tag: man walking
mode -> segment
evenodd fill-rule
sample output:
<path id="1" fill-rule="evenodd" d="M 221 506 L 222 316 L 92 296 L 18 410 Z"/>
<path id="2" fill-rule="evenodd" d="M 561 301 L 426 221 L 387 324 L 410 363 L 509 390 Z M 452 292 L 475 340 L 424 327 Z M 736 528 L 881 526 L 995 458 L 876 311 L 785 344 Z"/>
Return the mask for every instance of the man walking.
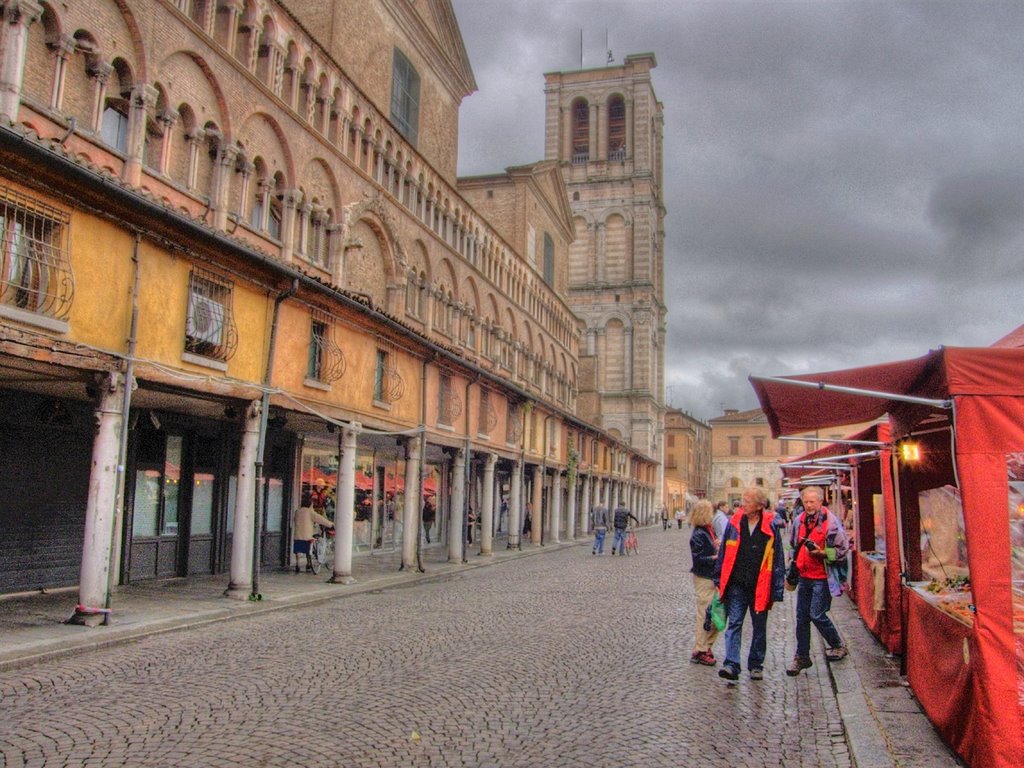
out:
<path id="1" fill-rule="evenodd" d="M 607 507 L 599 504 L 591 510 L 591 524 L 595 536 L 592 551 L 592 555 L 604 555 L 604 545 L 606 533 L 609 522 L 609 513 Z"/>
<path id="2" fill-rule="evenodd" d="M 780 526 L 773 512 L 765 510 L 767 498 L 764 489 L 751 486 L 742 493 L 742 507 L 730 519 L 725 529 L 716 564 L 714 583 L 718 588 L 727 613 L 725 636 L 726 656 L 718 675 L 733 682 L 739 678 L 742 628 L 748 609 L 751 615 L 752 635 L 747 662 L 750 679 L 762 680 L 767 641 L 767 614 L 773 603 L 783 599 L 785 564 Z"/>
<path id="3" fill-rule="evenodd" d="M 639 521 L 633 514 L 620 503 L 614 511 L 613 518 L 614 533 L 613 544 L 611 554 L 615 555 L 617 549 L 621 556 L 625 556 L 624 547 L 625 533 L 630 518 L 639 526 Z"/>
<path id="4" fill-rule="evenodd" d="M 797 588 L 796 621 L 796 655 L 786 671 L 788 676 L 798 676 L 802 670 L 812 666 L 810 655 L 810 624 L 814 624 L 828 645 L 825 658 L 830 662 L 843 660 L 849 653 L 828 614 L 833 594 L 842 594 L 842 587 L 838 578 L 829 572 L 837 561 L 844 562 L 849 549 L 849 542 L 844 528 L 836 515 L 832 515 L 823 506 L 823 495 L 820 487 L 810 486 L 801 491 L 803 510 L 794 520 L 790 536 L 799 577 Z"/>
<path id="5" fill-rule="evenodd" d="M 721 542 L 724 532 L 729 520 L 729 516 L 726 511 L 728 506 L 725 501 L 720 501 L 716 503 L 712 520 L 712 528 L 717 541 Z"/>

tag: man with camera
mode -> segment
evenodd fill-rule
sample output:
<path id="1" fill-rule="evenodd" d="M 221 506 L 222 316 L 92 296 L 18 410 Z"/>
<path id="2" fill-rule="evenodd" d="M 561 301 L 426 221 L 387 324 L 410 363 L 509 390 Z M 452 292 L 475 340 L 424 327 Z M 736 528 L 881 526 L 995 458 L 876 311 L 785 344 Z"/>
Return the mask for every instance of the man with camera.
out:
<path id="1" fill-rule="evenodd" d="M 845 560 L 849 547 L 849 541 L 842 523 L 823 506 L 823 493 L 819 486 L 808 486 L 802 492 L 803 511 L 794 519 L 790 534 L 794 552 L 794 561 L 798 575 L 796 587 L 797 596 L 796 615 L 796 655 L 785 673 L 790 676 L 798 676 L 802 670 L 812 666 L 810 655 L 810 625 L 813 623 L 827 643 L 826 657 L 828 661 L 840 661 L 848 655 L 847 649 L 828 614 L 833 594 L 842 594 L 842 586 L 831 571 L 837 562 Z"/>

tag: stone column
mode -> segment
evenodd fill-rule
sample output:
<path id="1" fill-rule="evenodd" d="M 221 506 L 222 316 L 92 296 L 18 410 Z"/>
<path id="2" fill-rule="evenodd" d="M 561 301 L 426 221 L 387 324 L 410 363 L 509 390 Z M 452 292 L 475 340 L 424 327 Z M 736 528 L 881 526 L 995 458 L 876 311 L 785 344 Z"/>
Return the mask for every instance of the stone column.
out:
<path id="1" fill-rule="evenodd" d="M 588 148 L 589 160 L 591 162 L 599 159 L 598 152 L 598 105 L 592 101 L 589 106 L 589 122 L 588 126 L 589 136 Z"/>
<path id="2" fill-rule="evenodd" d="M 328 582 L 349 584 L 355 581 L 352 575 L 352 561 L 354 529 L 355 481 L 355 468 L 357 452 L 357 435 L 361 425 L 354 421 L 350 426 L 342 429 L 337 488 L 338 500 L 335 515 L 335 548 L 333 574 Z"/>
<path id="3" fill-rule="evenodd" d="M 567 541 L 572 541 L 576 538 L 577 524 L 577 476 L 573 473 L 567 473 L 566 478 L 567 487 L 566 534 Z"/>
<path id="4" fill-rule="evenodd" d="M 531 540 L 533 544 L 540 544 L 542 540 L 543 510 L 543 496 L 544 474 L 540 465 L 534 465 L 533 478 L 532 499 L 531 503 L 533 516 L 531 534 Z"/>
<path id="5" fill-rule="evenodd" d="M 302 199 L 302 194 L 300 190 L 284 190 L 281 195 L 281 239 L 282 243 L 281 254 L 282 261 L 289 264 L 292 260 L 295 248 L 297 218 L 296 213 Z"/>
<path id="6" fill-rule="evenodd" d="M 631 326 L 624 329 L 624 347 L 623 351 L 624 371 L 624 388 L 628 391 L 633 389 L 633 330 Z"/>
<path id="7" fill-rule="evenodd" d="M 107 84 L 110 77 L 114 72 L 113 66 L 104 62 L 97 62 L 89 67 L 88 74 L 94 79 L 93 110 L 93 123 L 91 127 L 94 132 L 99 133 L 102 126 Z"/>
<path id="8" fill-rule="evenodd" d="M 484 556 L 492 556 L 492 540 L 495 488 L 495 468 L 497 461 L 497 454 L 487 454 L 483 477 L 483 485 L 481 497 L 480 554 Z"/>
<path id="9" fill-rule="evenodd" d="M 257 490 L 255 484 L 255 467 L 258 451 L 261 402 L 254 399 L 247 408 L 241 439 L 235 503 L 234 526 L 232 536 L 230 579 L 225 595 L 240 600 L 247 600 L 252 588 L 252 573 L 253 543 L 255 532 L 255 502 Z"/>
<path id="10" fill-rule="evenodd" d="M 596 243 L 595 266 L 595 279 L 598 284 L 603 284 L 606 280 L 606 227 L 604 222 L 598 222 L 595 227 Z"/>
<path id="11" fill-rule="evenodd" d="M 553 544 L 560 544 L 561 511 L 562 504 L 561 481 L 561 472 L 556 468 L 552 475 L 549 506 L 550 511 L 549 530 L 549 541 Z"/>
<path id="12" fill-rule="evenodd" d="M 147 126 L 147 112 L 156 102 L 159 92 L 152 86 L 143 84 L 133 87 L 129 100 L 129 108 L 127 132 L 126 158 L 122 171 L 122 179 L 132 186 L 139 186 L 141 182 L 143 159 Z"/>
<path id="13" fill-rule="evenodd" d="M 230 192 L 230 183 L 239 150 L 238 145 L 222 143 L 218 153 L 213 175 L 213 180 L 211 192 L 211 211 L 213 215 L 212 227 L 222 230 L 227 227 Z"/>
<path id="14" fill-rule="evenodd" d="M 582 490 L 579 531 L 581 536 L 587 536 L 591 530 L 590 519 L 593 502 L 592 496 L 593 488 L 592 476 L 588 474 L 583 477 Z"/>
<path id="15" fill-rule="evenodd" d="M 93 609 L 105 609 L 107 593 L 111 579 L 111 562 L 119 472 L 120 435 L 123 421 L 124 379 L 120 374 L 110 373 L 102 381 L 102 389 L 94 415 L 97 429 L 94 439 L 87 502 L 83 549 L 80 571 L 78 610 L 67 622 L 92 626 L 103 623 L 105 612 Z"/>
<path id="16" fill-rule="evenodd" d="M 523 466 L 522 460 L 514 460 L 511 474 L 510 487 L 507 548 L 521 548 L 522 514 Z"/>
<path id="17" fill-rule="evenodd" d="M 464 517 L 466 491 L 466 467 L 467 455 L 464 449 L 460 448 L 455 451 L 452 469 L 452 491 L 449 509 L 448 542 L 448 562 L 462 563 L 465 542 Z"/>
<path id="18" fill-rule="evenodd" d="M 42 11 L 41 5 L 35 0 L 10 0 L 0 11 L 0 66 L 0 117 L 16 122 L 22 87 L 29 26 L 40 18 Z"/>
<path id="19" fill-rule="evenodd" d="M 67 64 L 75 50 L 76 42 L 74 38 L 69 35 L 63 34 L 56 40 L 47 42 L 54 55 L 54 73 L 51 91 L 50 108 L 58 111 L 62 105 L 66 80 Z"/>
<path id="20" fill-rule="evenodd" d="M 420 439 L 417 435 L 406 438 L 406 463 L 404 509 L 403 514 L 402 570 L 416 568 L 416 548 L 420 525 L 420 512 L 423 503 L 420 473 L 421 458 L 420 451 Z"/>

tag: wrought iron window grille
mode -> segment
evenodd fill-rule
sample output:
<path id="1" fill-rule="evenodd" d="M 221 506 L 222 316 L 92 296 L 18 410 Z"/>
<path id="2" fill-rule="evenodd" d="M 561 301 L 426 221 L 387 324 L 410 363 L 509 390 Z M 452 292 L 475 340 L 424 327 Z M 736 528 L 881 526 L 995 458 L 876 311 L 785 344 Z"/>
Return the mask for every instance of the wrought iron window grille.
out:
<path id="1" fill-rule="evenodd" d="M 213 272 L 194 266 L 190 274 L 185 330 L 185 352 L 226 362 L 234 355 L 238 344 L 238 334 L 232 307 L 233 282 Z"/>

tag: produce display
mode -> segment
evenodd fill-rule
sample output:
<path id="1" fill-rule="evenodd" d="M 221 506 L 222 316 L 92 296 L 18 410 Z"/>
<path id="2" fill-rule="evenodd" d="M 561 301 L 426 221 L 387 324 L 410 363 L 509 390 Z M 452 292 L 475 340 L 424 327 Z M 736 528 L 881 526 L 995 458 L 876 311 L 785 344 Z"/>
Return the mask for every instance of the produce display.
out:
<path id="1" fill-rule="evenodd" d="M 941 581 L 933 579 L 922 587 L 921 592 L 929 597 L 929 601 L 941 610 L 965 624 L 973 627 L 975 609 L 972 601 L 971 586 L 969 578 L 965 576 L 958 576 Z"/>

